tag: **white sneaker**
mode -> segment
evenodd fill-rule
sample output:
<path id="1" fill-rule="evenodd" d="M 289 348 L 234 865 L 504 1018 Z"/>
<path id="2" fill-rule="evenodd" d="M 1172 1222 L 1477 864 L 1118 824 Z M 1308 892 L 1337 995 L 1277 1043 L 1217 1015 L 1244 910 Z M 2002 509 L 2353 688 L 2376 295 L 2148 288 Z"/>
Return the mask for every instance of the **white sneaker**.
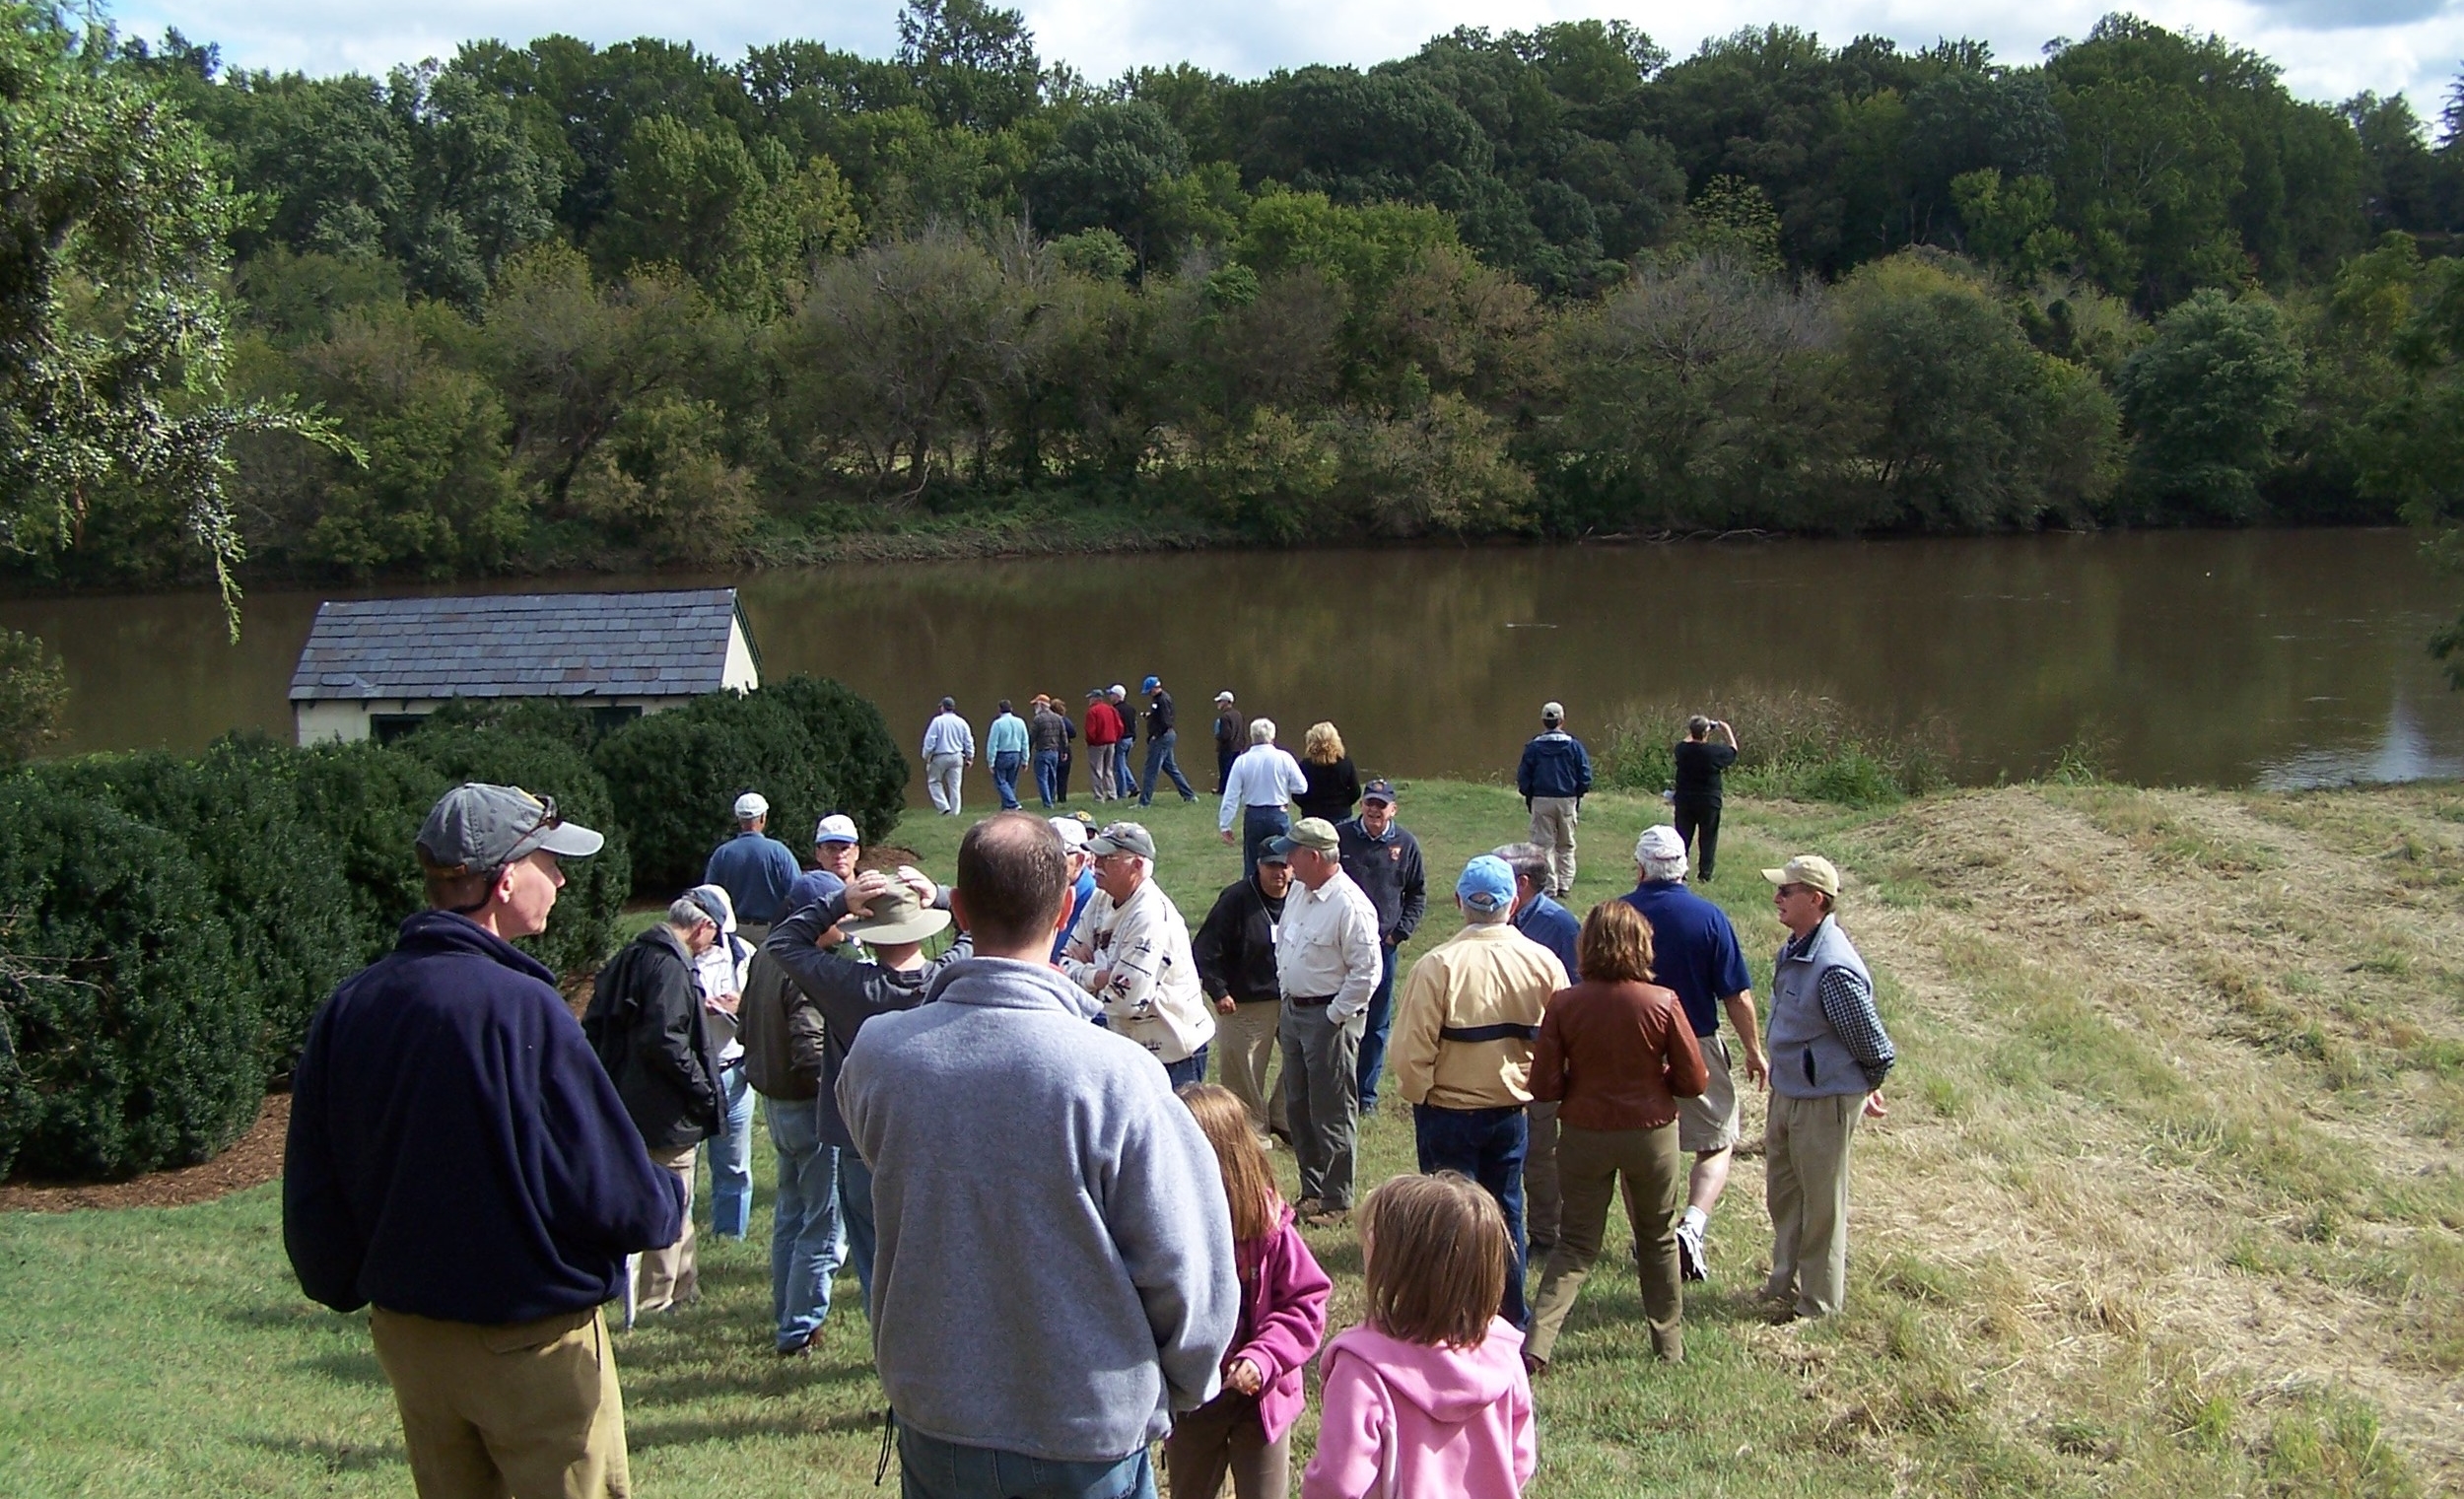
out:
<path id="1" fill-rule="evenodd" d="M 1675 1233 L 1679 1254 L 1681 1279 L 1690 1282 L 1704 1282 L 1708 1279 L 1703 1228 L 1689 1218 L 1679 1220 Z"/>

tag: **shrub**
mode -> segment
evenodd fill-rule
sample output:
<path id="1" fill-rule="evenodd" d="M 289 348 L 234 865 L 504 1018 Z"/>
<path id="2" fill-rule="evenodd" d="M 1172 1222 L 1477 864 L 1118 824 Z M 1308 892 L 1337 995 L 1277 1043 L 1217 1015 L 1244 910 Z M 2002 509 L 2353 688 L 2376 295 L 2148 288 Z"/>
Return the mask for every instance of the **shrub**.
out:
<path id="1" fill-rule="evenodd" d="M 1745 685 L 1692 702 L 1659 701 L 1629 709 L 1609 724 L 1598 765 L 1602 784 L 1623 789 L 1658 793 L 1674 780 L 1673 746 L 1682 737 L 1687 716 L 1698 712 L 1737 725 L 1742 750 L 1725 783 L 1731 791 L 1870 807 L 1950 784 L 1956 749 L 1947 725 L 1935 718 L 1901 726 L 1861 720 L 1832 699 L 1791 690 L 1774 691 Z"/>
<path id="2" fill-rule="evenodd" d="M 22 1076 L 1 1116 L 0 1155 L 47 1176 L 115 1177 L 206 1159 L 238 1137 L 255 1117 L 266 1079 L 255 991 L 217 911 L 210 878 L 174 836 L 135 821 L 107 805 L 18 779 L 0 787 L 0 1008 L 6 1012 Z"/>
<path id="3" fill-rule="evenodd" d="M 20 765 L 58 733 L 58 723 L 68 696 L 63 662 L 47 652 L 37 638 L 15 631 L 0 629 L 0 769 Z"/>
<path id="4" fill-rule="evenodd" d="M 867 843 L 885 842 L 894 832 L 904 806 L 910 765 L 875 704 L 833 679 L 797 674 L 764 688 L 758 696 L 773 698 L 797 714 L 814 742 L 827 792 L 818 813 L 843 812 L 856 819 Z"/>
<path id="5" fill-rule="evenodd" d="M 616 818 L 629 834 L 636 875 L 644 889 L 670 896 L 701 880 L 711 851 L 733 831 L 732 804 L 739 793 L 756 788 L 772 803 L 772 825 L 792 848 L 834 800 L 832 770 L 804 717 L 777 695 L 719 693 L 681 708 L 644 716 L 610 734 L 594 751 L 593 762 L 616 798 Z"/>
<path id="6" fill-rule="evenodd" d="M 370 959 L 389 947 L 399 924 L 423 905 L 423 887 L 411 849 L 421 821 L 447 784 L 444 774 L 416 758 L 371 741 L 322 745 L 284 756 L 289 762 L 303 817 L 333 841 L 356 922 L 370 935 Z"/>
<path id="7" fill-rule="evenodd" d="M 352 902 L 338 842 L 303 812 L 286 754 L 264 739 L 221 741 L 197 760 L 183 760 L 158 752 L 93 756 L 36 765 L 28 776 L 50 791 L 99 801 L 180 840 L 206 882 L 206 892 L 228 924 L 241 968 L 251 979 L 265 1027 L 260 1050 L 269 1072 L 288 1066 L 315 1007 L 340 981 L 382 947 L 381 929 L 372 926 Z"/>
<path id="8" fill-rule="evenodd" d="M 547 931 L 517 943 L 561 976 L 595 969 L 617 945 L 616 921 L 633 880 L 628 842 L 607 784 L 583 756 L 567 743 L 543 735 L 448 725 L 424 725 L 389 749 L 426 767 L 438 776 L 438 792 L 421 801 L 393 855 L 417 877 L 412 848 L 418 825 L 443 787 L 473 781 L 514 785 L 556 798 L 560 815 L 604 833 L 608 843 L 598 855 L 564 862 L 567 882 Z"/>
<path id="9" fill-rule="evenodd" d="M 554 739 L 587 757 L 601 734 L 589 711 L 571 700 L 549 699 L 470 697 L 450 699 L 420 723 L 421 731 L 449 726 L 497 729 Z"/>

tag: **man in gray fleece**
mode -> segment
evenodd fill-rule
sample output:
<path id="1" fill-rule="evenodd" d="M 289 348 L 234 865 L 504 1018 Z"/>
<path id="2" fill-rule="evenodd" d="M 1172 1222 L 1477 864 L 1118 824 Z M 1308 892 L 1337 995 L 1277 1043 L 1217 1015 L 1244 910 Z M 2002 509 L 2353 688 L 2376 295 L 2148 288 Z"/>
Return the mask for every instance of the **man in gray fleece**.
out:
<path id="1" fill-rule="evenodd" d="M 1144 1047 L 1090 1025 L 1092 999 L 1048 966 L 1053 942 L 1068 909 L 1066 865 L 1058 837 L 1040 817 L 1003 813 L 974 827 L 961 844 L 952 909 L 977 954 L 937 974 L 922 1008 L 870 1018 L 844 1060 L 836 1096 L 857 1149 L 872 1168 L 877 1246 L 871 1306 L 877 1367 L 896 1419 L 907 1499 L 1002 1499 L 1006 1496 L 1154 1495 L 1146 1445 L 1166 1435 L 1173 1411 L 1194 1409 L 1217 1394 L 1219 1363 L 1236 1329 L 1240 1302 L 1228 1205 L 1213 1151 Z"/>

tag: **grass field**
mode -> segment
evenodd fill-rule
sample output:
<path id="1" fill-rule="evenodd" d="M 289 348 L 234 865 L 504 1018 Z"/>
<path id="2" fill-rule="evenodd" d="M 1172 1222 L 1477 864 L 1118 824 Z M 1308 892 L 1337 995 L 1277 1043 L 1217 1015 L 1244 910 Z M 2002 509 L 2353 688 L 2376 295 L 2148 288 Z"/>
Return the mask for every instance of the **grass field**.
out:
<path id="1" fill-rule="evenodd" d="M 1873 964 L 1901 1056 L 1890 1120 L 1860 1138 L 1849 1311 L 1821 1326 L 1765 1327 L 1745 1301 L 1768 1258 L 1758 1162 L 1743 1161 L 1712 1229 L 1713 1282 L 1688 1292 L 1687 1364 L 1652 1364 L 1635 1289 L 1606 1268 L 1623 1262 L 1620 1226 L 1541 1387 L 1541 1496 L 1894 1494 L 2404 1495 L 2464 1485 L 2464 795 L 2452 786 L 2271 796 L 2084 785 L 1956 792 L 1871 813 L 1766 802 L 1732 806 L 1718 883 L 1763 980 L 1779 933 L 1754 867 L 1802 848 L 1830 853 L 1851 880 L 1843 920 Z M 196 1208 L 0 1217 L 0 1495 L 407 1494 L 393 1412 L 363 1325 L 304 1303 L 282 1258 L 277 1188 Z M 841 1303 L 813 1359 L 785 1365 L 768 1352 L 765 1145 L 757 1145 L 756 1242 L 704 1246 L 705 1301 L 620 1343 L 635 1473 L 642 1494 L 738 1499 L 871 1492 L 880 1401 L 859 1309 Z M 1422 838 L 1440 895 L 1465 856 L 1521 834 L 1515 798 L 1491 785 L 1405 785 L 1402 820 Z M 1194 921 L 1238 866 L 1204 804 L 1151 809 L 1165 884 Z M 1627 887 L 1632 837 L 1657 803 L 1606 795 L 1587 803 L 1579 910 Z M 1364 1182 L 1410 1167 L 1407 1124 L 1397 1113 L 1366 1121 Z M 1315 1238 L 1337 1282 L 1337 1325 L 1357 1317 L 1358 1251 L 1340 1231 Z M 946 878 L 959 824 L 912 814 L 900 837 Z M 1441 913 L 1417 948 L 1453 929 Z"/>

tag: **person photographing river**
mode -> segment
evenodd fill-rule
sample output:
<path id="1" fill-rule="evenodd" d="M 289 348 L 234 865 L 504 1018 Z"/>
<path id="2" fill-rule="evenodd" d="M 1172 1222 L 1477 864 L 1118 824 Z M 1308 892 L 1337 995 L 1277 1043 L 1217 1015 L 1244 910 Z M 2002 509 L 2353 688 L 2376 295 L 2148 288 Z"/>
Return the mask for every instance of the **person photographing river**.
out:
<path id="1" fill-rule="evenodd" d="M 1735 730 L 1727 721 L 1696 714 L 1688 719 L 1685 738 L 1674 747 L 1673 818 L 1681 852 L 1688 846 L 1694 847 L 1698 879 L 1708 884 L 1713 875 L 1724 795 L 1724 771 L 1738 760 L 1740 749 Z M 1714 743 L 1710 737 L 1716 731 L 1726 742 Z"/>

